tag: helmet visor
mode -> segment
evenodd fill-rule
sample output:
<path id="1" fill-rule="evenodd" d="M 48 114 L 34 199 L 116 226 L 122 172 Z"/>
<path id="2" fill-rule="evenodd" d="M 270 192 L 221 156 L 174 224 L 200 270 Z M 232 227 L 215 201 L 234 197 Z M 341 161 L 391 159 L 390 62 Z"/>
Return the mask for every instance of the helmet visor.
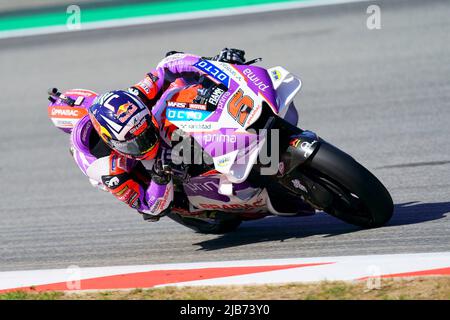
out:
<path id="1" fill-rule="evenodd" d="M 150 126 L 137 136 L 129 140 L 125 141 L 109 140 L 111 147 L 121 153 L 134 157 L 140 157 L 144 155 L 150 151 L 155 147 L 158 142 L 158 135 L 154 129 Z"/>

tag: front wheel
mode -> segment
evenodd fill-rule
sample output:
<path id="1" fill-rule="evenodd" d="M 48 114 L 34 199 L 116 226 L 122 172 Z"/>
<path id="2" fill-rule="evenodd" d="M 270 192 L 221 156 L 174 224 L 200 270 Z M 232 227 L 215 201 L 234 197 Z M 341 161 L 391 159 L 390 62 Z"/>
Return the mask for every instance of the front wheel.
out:
<path id="1" fill-rule="evenodd" d="M 311 159 L 297 169 L 327 194 L 326 201 L 322 203 L 314 203 L 326 212 L 348 223 L 367 228 L 381 227 L 388 222 L 392 216 L 394 207 L 392 199 L 389 193 L 382 183 L 370 172 L 350 156 L 332 145 L 322 140 L 318 149 Z"/>

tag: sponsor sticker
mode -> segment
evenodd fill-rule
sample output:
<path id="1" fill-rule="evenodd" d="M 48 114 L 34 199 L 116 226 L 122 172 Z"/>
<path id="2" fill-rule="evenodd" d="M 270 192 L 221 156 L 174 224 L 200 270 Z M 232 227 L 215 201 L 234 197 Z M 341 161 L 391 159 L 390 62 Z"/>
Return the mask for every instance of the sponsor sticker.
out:
<path id="1" fill-rule="evenodd" d="M 239 203 L 233 204 L 213 204 L 201 203 L 200 206 L 201 207 L 205 209 L 228 210 L 244 210 L 260 208 L 265 206 L 264 200 L 262 199 L 258 199 L 252 203 L 248 203 L 240 204 Z"/>
<path id="2" fill-rule="evenodd" d="M 56 119 L 52 119 L 52 120 L 56 127 L 62 128 L 66 128 L 70 129 L 74 127 L 74 126 L 78 120 L 75 119 L 65 120 Z"/>
<path id="3" fill-rule="evenodd" d="M 243 74 L 260 90 L 263 92 L 265 92 L 269 87 L 269 85 L 268 85 L 255 74 L 250 68 L 247 68 L 243 70 Z"/>
<path id="4" fill-rule="evenodd" d="M 133 87 L 129 87 L 131 88 L 128 88 L 128 92 L 134 95 L 135 96 L 139 96 L 139 90 Z"/>
<path id="5" fill-rule="evenodd" d="M 220 167 L 225 167 L 229 164 L 230 160 L 230 158 L 228 157 L 224 157 L 226 158 L 223 158 L 217 161 L 217 165 Z"/>
<path id="6" fill-rule="evenodd" d="M 114 177 L 109 180 L 105 181 L 105 185 L 106 184 L 108 188 L 113 188 L 118 185 L 119 185 L 120 181 L 118 177 Z"/>
<path id="7" fill-rule="evenodd" d="M 83 108 L 69 107 L 57 106 L 53 106 L 55 107 L 49 107 L 48 111 L 48 115 L 50 118 L 54 118 L 79 119 L 86 115 L 87 114 L 87 110 Z"/>
<path id="8" fill-rule="evenodd" d="M 115 114 L 116 118 L 122 123 L 126 122 L 138 109 L 136 105 L 132 104 L 131 102 L 127 102 L 127 103 L 120 105 Z"/>
<path id="9" fill-rule="evenodd" d="M 169 121 L 203 121 L 211 115 L 211 112 L 200 110 L 195 110 L 183 109 L 179 108 L 167 107 L 166 110 L 166 116 Z"/>
<path id="10" fill-rule="evenodd" d="M 96 96 L 97 94 L 94 92 L 89 90 L 77 89 L 73 89 L 75 90 L 70 90 L 66 92 L 65 93 L 66 96 L 75 95 L 82 96 L 87 98 L 88 97 Z"/>
<path id="11" fill-rule="evenodd" d="M 188 106 L 189 109 L 202 110 L 206 110 L 206 105 L 203 104 L 189 103 Z"/>
<path id="12" fill-rule="evenodd" d="M 144 117 L 132 128 L 130 130 L 131 133 L 137 135 L 141 133 L 146 127 L 147 129 L 148 124 L 147 123 L 147 119 L 148 118 Z"/>
<path id="13" fill-rule="evenodd" d="M 212 133 L 207 133 L 202 136 L 204 143 L 236 143 L 237 141 L 237 136 L 232 134 Z"/>
<path id="14" fill-rule="evenodd" d="M 279 70 L 272 70 L 271 73 L 272 77 L 274 80 L 278 80 L 281 79 L 281 72 L 280 74 Z"/>
<path id="15" fill-rule="evenodd" d="M 147 76 L 151 79 L 149 80 L 153 81 L 155 84 L 159 79 L 160 78 L 152 73 L 148 73 Z"/>
<path id="16" fill-rule="evenodd" d="M 208 123 L 188 122 L 184 122 L 180 123 L 177 123 L 178 128 L 185 131 L 198 131 L 196 130 L 204 131 L 208 131 L 215 130 L 217 127 L 217 123 L 207 122 Z"/>
<path id="17" fill-rule="evenodd" d="M 167 101 L 166 106 L 167 104 L 167 107 L 181 108 L 185 108 L 197 110 L 206 110 L 206 105 L 202 104 L 191 103 L 174 101 Z"/>
<path id="18" fill-rule="evenodd" d="M 225 106 L 225 104 L 228 100 L 231 95 L 232 94 L 228 91 L 224 93 L 219 100 L 217 109 L 219 110 L 223 110 Z"/>
<path id="19" fill-rule="evenodd" d="M 289 144 L 291 144 L 289 145 L 295 148 L 297 148 L 302 141 L 300 139 L 296 138 L 292 140 L 291 140 Z"/>
<path id="20" fill-rule="evenodd" d="M 139 82 L 136 86 L 137 87 L 147 94 L 147 95 L 150 94 L 150 93 L 154 86 L 154 82 L 155 83 L 149 75 L 147 75 L 144 79 Z"/>
<path id="21" fill-rule="evenodd" d="M 226 71 L 232 77 L 239 82 L 243 81 L 243 78 L 241 74 L 231 65 L 227 63 L 219 62 L 220 66 L 221 66 L 222 70 Z"/>
<path id="22" fill-rule="evenodd" d="M 230 77 L 227 74 L 210 62 L 206 60 L 199 60 L 198 62 L 194 64 L 194 66 L 209 75 L 214 79 L 225 85 L 228 89 L 230 81 Z"/>
<path id="23" fill-rule="evenodd" d="M 85 99 L 86 98 L 82 96 L 78 96 L 74 104 L 74 105 L 79 106 L 82 104 Z"/>
<path id="24" fill-rule="evenodd" d="M 216 107 L 218 105 L 219 101 L 223 94 L 224 94 L 225 90 L 221 89 L 220 87 L 216 87 L 213 91 L 208 99 L 207 103 L 212 107 Z"/>

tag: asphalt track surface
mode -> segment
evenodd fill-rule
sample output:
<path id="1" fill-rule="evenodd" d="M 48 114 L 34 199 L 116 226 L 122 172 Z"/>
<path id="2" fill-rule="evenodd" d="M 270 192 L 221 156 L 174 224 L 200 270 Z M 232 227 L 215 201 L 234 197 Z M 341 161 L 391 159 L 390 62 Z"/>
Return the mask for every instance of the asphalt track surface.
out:
<path id="1" fill-rule="evenodd" d="M 0 85 L 2 89 L 0 107 L 0 270 L 11 270 L 117 265 L 275 258 L 450 251 L 450 245 L 450 18 L 450 1 L 373 1 L 381 6 L 382 30 L 366 29 L 367 3 L 331 6 L 281 12 L 93 31 L 16 39 L 0 40 Z M 386 227 L 363 231 L 322 213 L 306 218 L 289 218 L 273 217 L 243 224 L 237 232 L 221 236 L 198 234 L 166 218 L 157 223 L 146 223 L 134 212 L 108 194 L 92 188 L 70 157 L 68 149 L 68 137 L 54 128 L 46 114 L 46 89 L 52 85 L 64 89 L 83 87 L 101 92 L 109 89 L 126 87 L 138 80 L 170 50 L 176 49 L 210 56 L 225 46 L 245 48 L 249 58 L 263 56 L 262 66 L 282 65 L 301 76 L 305 84 L 296 101 L 301 110 L 301 126 L 316 131 L 323 137 L 352 155 L 380 178 L 391 192 L 395 203 L 395 215 Z"/>

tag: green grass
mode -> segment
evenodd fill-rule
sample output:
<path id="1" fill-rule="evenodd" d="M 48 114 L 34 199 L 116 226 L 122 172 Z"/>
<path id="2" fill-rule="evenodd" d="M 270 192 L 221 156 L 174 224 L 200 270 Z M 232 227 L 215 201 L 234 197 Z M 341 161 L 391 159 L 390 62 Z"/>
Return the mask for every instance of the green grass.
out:
<path id="1" fill-rule="evenodd" d="M 428 278 L 382 279 L 380 289 L 369 289 L 365 281 L 346 282 L 338 281 L 325 281 L 317 283 L 294 283 L 281 285 L 217 286 L 191 287 L 169 287 L 115 291 L 81 292 L 38 292 L 33 290 L 27 291 L 18 291 L 0 294 L 0 300 L 86 300 L 165 300 L 169 299 L 176 300 L 233 300 L 237 299 L 250 300 L 256 300 L 265 299 L 269 300 L 286 299 L 294 300 L 298 299 L 305 300 L 346 300 L 351 299 L 390 300 L 427 299 L 444 300 L 450 300 L 450 277 L 426 277 Z"/>
<path id="2" fill-rule="evenodd" d="M 0 294 L 0 300 L 133 300 L 181 300 L 233 300 L 237 299 L 250 300 L 258 300 L 262 299 L 271 300 L 284 299 L 297 300 L 346 300 L 350 299 L 393 300 L 425 299 L 442 300 L 450 300 L 450 277 L 427 277 L 429 278 L 381 279 L 381 288 L 369 290 L 366 281 L 345 282 L 341 281 L 325 281 L 317 283 L 295 283 L 280 285 L 227 286 L 183 287 L 169 287 L 145 289 L 137 289 L 117 291 L 81 292 L 56 292 L 18 291 Z"/>
<path id="3" fill-rule="evenodd" d="M 64 293 L 62 292 L 51 291 L 39 293 L 31 293 L 23 291 L 15 291 L 7 293 L 3 294 L 0 294 L 0 300 L 54 300 L 61 299 L 64 295 Z"/>
<path id="4" fill-rule="evenodd" d="M 206 1 L 202 0 L 173 0 L 169 1 L 162 1 L 143 3 L 118 5 L 109 7 L 93 8 L 83 9 L 83 5 L 80 5 L 81 12 L 80 19 L 82 24 L 101 21 L 162 15 L 220 9 L 224 9 L 255 5 L 297 1 L 295 2 L 316 1 L 314 0 L 210 0 Z M 59 26 L 65 26 L 70 15 L 64 9 L 60 12 L 54 12 L 13 16 L 0 18 L 0 31 L 8 31 L 40 27 Z"/>

